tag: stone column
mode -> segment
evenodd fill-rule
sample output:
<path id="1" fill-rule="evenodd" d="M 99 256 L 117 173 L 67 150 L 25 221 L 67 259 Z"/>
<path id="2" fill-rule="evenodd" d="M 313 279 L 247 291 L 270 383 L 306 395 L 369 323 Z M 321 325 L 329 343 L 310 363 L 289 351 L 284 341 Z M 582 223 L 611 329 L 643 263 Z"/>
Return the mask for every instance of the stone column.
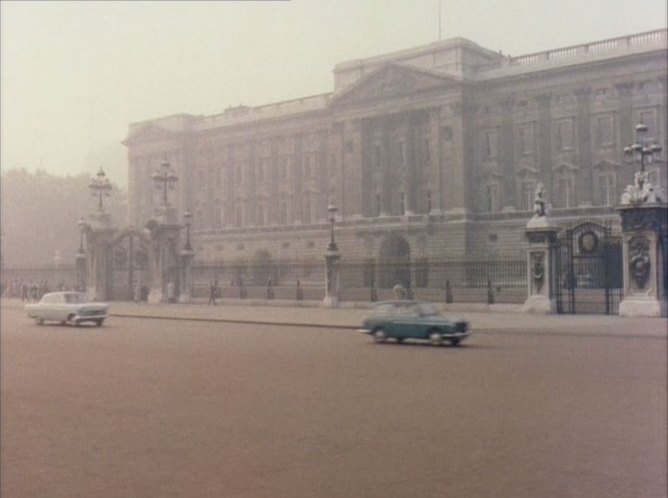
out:
<path id="1" fill-rule="evenodd" d="M 526 234 L 528 242 L 527 257 L 527 276 L 528 296 L 523 308 L 526 313 L 551 314 L 556 312 L 556 272 L 554 256 L 554 247 L 559 228 L 554 225 L 547 215 L 545 209 L 545 201 L 543 197 L 543 184 L 539 182 L 536 192 L 535 214 L 526 227 Z"/>
<path id="2" fill-rule="evenodd" d="M 323 302 L 323 306 L 333 308 L 338 307 L 339 303 L 340 281 L 340 254 L 337 248 L 328 248 L 325 256 L 326 260 L 326 293 Z"/>
<path id="3" fill-rule="evenodd" d="M 181 288 L 179 281 L 180 259 L 178 248 L 180 225 L 168 222 L 152 220 L 145 226 L 150 230 L 151 238 L 149 255 L 150 267 L 150 277 L 148 302 L 167 302 L 167 285 L 170 281 L 174 282 L 177 289 Z"/>
<path id="4" fill-rule="evenodd" d="M 86 246 L 88 250 L 87 255 L 87 266 L 89 270 L 86 277 L 86 289 L 89 299 L 96 301 L 106 301 L 112 297 L 112 274 L 111 263 L 112 257 L 111 244 L 113 237 L 117 230 L 112 227 L 110 215 L 105 212 L 95 212 L 91 217 L 91 222 L 86 226 L 85 231 L 87 241 Z"/>
<path id="5" fill-rule="evenodd" d="M 622 220 L 623 254 L 624 297 L 619 307 L 619 316 L 634 316 L 655 317 L 666 316 L 667 311 L 666 266 L 668 204 L 659 202 L 654 203 L 632 204 L 624 205 L 618 208 Z"/>
<path id="6" fill-rule="evenodd" d="M 180 303 L 189 303 L 192 298 L 192 287 L 193 283 L 192 276 L 192 263 L 194 256 L 194 251 L 186 249 L 183 249 L 180 254 L 181 258 L 181 273 L 179 295 L 178 299 Z"/>

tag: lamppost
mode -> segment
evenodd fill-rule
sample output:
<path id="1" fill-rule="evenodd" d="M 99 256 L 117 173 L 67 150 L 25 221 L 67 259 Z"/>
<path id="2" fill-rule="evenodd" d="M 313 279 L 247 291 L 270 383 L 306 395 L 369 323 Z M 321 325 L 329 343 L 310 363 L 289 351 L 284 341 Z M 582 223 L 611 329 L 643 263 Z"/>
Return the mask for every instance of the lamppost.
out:
<path id="1" fill-rule="evenodd" d="M 668 312 L 666 300 L 666 261 L 668 255 L 666 251 L 668 224 L 668 208 L 657 186 L 652 185 L 648 178 L 646 165 L 660 158 L 661 146 L 647 137 L 648 127 L 641 123 L 635 126 L 636 138 L 634 143 L 624 148 L 624 153 L 640 163 L 640 171 L 635 173 L 633 184 L 626 187 L 621 199 L 621 204 L 618 208 L 621 218 L 623 257 L 624 298 L 619 305 L 619 315 L 624 316 L 665 316 Z"/>
<path id="2" fill-rule="evenodd" d="M 186 241 L 184 247 L 184 251 L 192 251 L 192 248 L 190 240 L 190 234 L 191 222 L 193 215 L 189 210 L 186 210 L 183 216 L 185 220 L 186 234 Z"/>
<path id="3" fill-rule="evenodd" d="M 330 214 L 329 220 L 331 224 L 331 228 L 330 233 L 331 234 L 330 243 L 328 247 L 328 251 L 338 251 L 337 244 L 336 246 L 334 235 L 334 228 L 336 212 L 339 210 L 335 205 L 330 204 L 327 209 Z"/>
<path id="4" fill-rule="evenodd" d="M 77 257 L 84 254 L 84 248 L 83 243 L 84 233 L 86 225 L 86 223 L 83 217 L 81 217 L 77 224 L 78 224 L 80 235 L 80 244 L 79 248 L 77 252 Z"/>
<path id="5" fill-rule="evenodd" d="M 98 212 L 104 212 L 103 197 L 109 197 L 113 188 L 102 167 L 101 166 L 96 176 L 89 181 L 89 187 L 92 196 L 98 196 Z"/>
<path id="6" fill-rule="evenodd" d="M 159 169 L 154 172 L 152 176 L 155 183 L 156 189 L 164 191 L 162 201 L 165 208 L 169 205 L 168 200 L 168 189 L 172 190 L 175 189 L 175 185 L 178 180 L 178 178 L 171 169 L 171 165 L 165 160 L 163 160 L 160 165 Z"/>
<path id="7" fill-rule="evenodd" d="M 646 164 L 650 164 L 655 160 L 659 160 L 662 147 L 652 140 L 647 139 L 648 126 L 642 123 L 635 125 L 636 138 L 634 143 L 624 148 L 624 154 L 628 157 L 632 157 L 634 161 L 639 162 L 641 167 L 640 174 L 636 176 L 636 188 L 642 191 L 644 186 L 647 181 L 647 173 L 645 168 Z"/>
<path id="8" fill-rule="evenodd" d="M 180 280 L 181 289 L 179 289 L 179 302 L 185 303 L 189 302 L 192 296 L 192 270 L 191 265 L 194 255 L 190 239 L 190 235 L 191 221 L 193 217 L 192 213 L 187 209 L 183 215 L 185 221 L 186 233 L 186 241 L 181 252 L 181 276 Z"/>
<path id="9" fill-rule="evenodd" d="M 337 307 L 339 295 L 339 263 L 340 255 L 334 237 L 334 226 L 336 217 L 337 207 L 333 205 L 329 205 L 327 209 L 330 214 L 329 220 L 331 225 L 330 232 L 330 241 L 325 255 L 326 263 L 326 291 L 323 304 L 328 307 Z"/>

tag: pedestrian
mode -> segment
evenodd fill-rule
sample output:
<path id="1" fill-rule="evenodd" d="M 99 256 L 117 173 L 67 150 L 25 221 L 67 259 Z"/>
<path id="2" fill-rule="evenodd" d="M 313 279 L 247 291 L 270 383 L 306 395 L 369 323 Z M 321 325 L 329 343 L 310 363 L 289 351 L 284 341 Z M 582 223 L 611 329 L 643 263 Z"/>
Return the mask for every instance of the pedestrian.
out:
<path id="1" fill-rule="evenodd" d="M 219 291 L 217 279 L 216 279 L 211 283 L 210 290 L 210 296 L 209 300 L 207 304 L 211 304 L 216 305 L 216 299 L 218 296 Z"/>
<path id="2" fill-rule="evenodd" d="M 175 293 L 175 285 L 171 280 L 167 285 L 167 294 L 168 302 L 170 303 L 174 303 L 176 302 Z"/>

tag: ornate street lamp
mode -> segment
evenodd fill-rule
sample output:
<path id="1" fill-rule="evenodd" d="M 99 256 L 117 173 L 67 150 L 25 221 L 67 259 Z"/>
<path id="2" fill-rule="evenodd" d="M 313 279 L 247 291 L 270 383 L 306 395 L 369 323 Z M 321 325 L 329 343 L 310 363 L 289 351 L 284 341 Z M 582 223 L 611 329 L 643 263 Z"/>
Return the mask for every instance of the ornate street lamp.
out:
<path id="1" fill-rule="evenodd" d="M 101 166 L 98 172 L 95 177 L 91 179 L 89 183 L 89 187 L 91 191 L 91 196 L 98 196 L 98 211 L 102 212 L 104 211 L 103 202 L 103 197 L 109 197 L 113 188 L 109 180 L 104 172 Z"/>
<path id="2" fill-rule="evenodd" d="M 330 214 L 329 220 L 331 224 L 331 228 L 330 233 L 331 237 L 330 239 L 330 243 L 328 247 L 328 251 L 338 251 L 338 248 L 335 242 L 334 233 L 334 226 L 336 217 L 336 213 L 338 209 L 334 204 L 330 204 L 327 209 Z"/>
<path id="3" fill-rule="evenodd" d="M 78 224 L 80 235 L 80 245 L 78 250 L 78 254 L 84 254 L 83 240 L 86 223 L 83 217 L 82 216 L 78 222 Z"/>
<path id="4" fill-rule="evenodd" d="M 153 173 L 152 177 L 155 183 L 156 189 L 163 191 L 163 204 L 165 207 L 169 205 L 167 193 L 168 189 L 173 190 L 175 189 L 175 185 L 178 180 L 178 178 L 171 169 L 171 165 L 165 160 L 163 160 L 158 170 Z"/>
<path id="5" fill-rule="evenodd" d="M 648 128 L 644 123 L 640 123 L 635 126 L 636 138 L 634 143 L 624 148 L 624 152 L 627 157 L 632 157 L 634 161 L 639 162 L 641 167 L 639 179 L 639 187 L 642 188 L 646 178 L 645 166 L 660 158 L 662 147 L 652 140 L 647 139 Z"/>
<path id="6" fill-rule="evenodd" d="M 186 242 L 184 246 L 184 251 L 192 251 L 192 248 L 190 240 L 190 234 L 191 222 L 193 215 L 189 210 L 186 210 L 183 216 L 185 220 L 186 232 Z"/>

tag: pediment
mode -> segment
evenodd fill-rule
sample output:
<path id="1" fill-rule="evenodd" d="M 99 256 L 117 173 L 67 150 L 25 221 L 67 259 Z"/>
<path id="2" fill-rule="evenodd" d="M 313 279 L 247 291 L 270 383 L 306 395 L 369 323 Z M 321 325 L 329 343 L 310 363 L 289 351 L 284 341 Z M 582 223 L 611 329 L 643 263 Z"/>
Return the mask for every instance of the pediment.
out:
<path id="1" fill-rule="evenodd" d="M 361 103 L 382 99 L 388 99 L 406 96 L 430 90 L 445 88 L 449 85 L 460 84 L 458 80 L 453 77 L 427 70 L 402 65 L 394 63 L 388 63 L 365 76 L 351 86 L 332 96 L 330 106 L 337 106 Z"/>
<path id="2" fill-rule="evenodd" d="M 532 167 L 527 166 L 523 166 L 518 170 L 516 174 L 517 176 L 518 177 L 522 179 L 527 178 L 534 178 L 538 176 L 539 172 L 538 170 Z"/>
<path id="3" fill-rule="evenodd" d="M 553 172 L 562 174 L 575 173 L 578 169 L 578 167 L 572 164 L 568 163 L 561 163 L 554 167 L 553 168 Z"/>
<path id="4" fill-rule="evenodd" d="M 172 139 L 175 133 L 171 131 L 151 123 L 148 123 L 128 135 L 128 137 L 122 142 L 124 145 L 133 144 L 141 142 L 148 142 L 157 141 L 165 139 Z"/>
<path id="5" fill-rule="evenodd" d="M 594 164 L 594 169 L 601 170 L 613 170 L 619 168 L 620 164 L 613 162 L 609 160 L 602 160 Z"/>

